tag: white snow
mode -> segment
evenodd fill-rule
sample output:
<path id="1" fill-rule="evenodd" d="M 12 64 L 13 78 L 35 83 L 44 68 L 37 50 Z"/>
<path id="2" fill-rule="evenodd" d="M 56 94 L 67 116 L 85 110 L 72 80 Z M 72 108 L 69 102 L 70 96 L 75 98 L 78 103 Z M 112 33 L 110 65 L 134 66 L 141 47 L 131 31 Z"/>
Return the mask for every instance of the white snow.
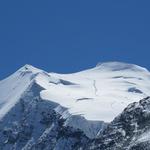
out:
<path id="1" fill-rule="evenodd" d="M 14 106 L 21 96 L 25 91 L 32 81 L 32 77 L 37 73 L 42 71 L 29 65 L 26 65 L 20 69 L 12 75 L 9 77 L 1 81 L 0 82 L 0 118 L 1 118 Z"/>
<path id="2" fill-rule="evenodd" d="M 69 114 L 75 114 L 84 116 L 88 120 L 102 120 L 106 122 L 110 122 L 115 117 L 129 104 L 133 102 L 138 101 L 146 96 L 150 95 L 150 72 L 144 68 L 136 65 L 129 64 L 117 62 L 100 63 L 94 68 L 76 73 L 68 74 L 47 73 L 31 66 L 27 65 L 27 70 L 23 68 L 23 72 L 28 72 L 25 76 L 21 76 L 19 71 L 13 75 L 6 79 L 0 82 L 0 104 L 1 108 L 0 110 L 0 114 L 5 114 L 10 108 L 10 106 L 14 105 L 17 100 L 21 94 L 29 85 L 31 81 L 31 76 L 36 75 L 34 78 L 38 84 L 42 86 L 45 90 L 40 93 L 42 98 L 48 100 L 53 101 L 59 104 L 64 107 L 68 108 Z M 128 90 L 132 88 L 132 92 Z"/>

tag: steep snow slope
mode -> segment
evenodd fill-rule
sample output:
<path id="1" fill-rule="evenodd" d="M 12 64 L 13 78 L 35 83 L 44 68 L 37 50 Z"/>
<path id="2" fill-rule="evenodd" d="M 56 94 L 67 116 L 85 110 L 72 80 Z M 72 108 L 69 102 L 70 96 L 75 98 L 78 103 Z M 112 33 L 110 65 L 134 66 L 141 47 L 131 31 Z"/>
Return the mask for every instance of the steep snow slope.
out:
<path id="1" fill-rule="evenodd" d="M 20 69 L 12 75 L 9 77 L 1 81 L 0 82 L 0 118 L 2 117 L 14 106 L 21 96 L 32 82 L 34 80 L 32 80 L 37 73 L 38 73 L 43 71 L 29 65 L 26 65 Z"/>
<path id="2" fill-rule="evenodd" d="M 44 89 L 34 81 L 33 81 L 19 99 L 14 106 L 10 109 L 8 113 L 4 115 L 0 122 L 0 150 L 55 150 L 76 150 L 80 146 L 87 145 L 88 139 L 82 131 L 69 126 L 65 126 L 65 121 L 60 114 L 55 111 L 55 107 L 57 107 L 57 104 L 50 101 L 45 100 L 41 99 L 40 95 L 40 91 Z"/>
<path id="3" fill-rule="evenodd" d="M 30 84 L 34 81 L 38 84 L 45 89 L 40 92 L 41 98 L 55 102 L 59 104 L 67 109 L 67 111 L 64 111 L 63 116 L 65 118 L 69 117 L 70 114 L 75 115 L 82 115 L 85 119 L 90 120 L 102 120 L 106 122 L 110 122 L 116 116 L 130 103 L 138 100 L 150 95 L 150 73 L 145 69 L 136 65 L 117 62 L 109 62 L 107 63 L 100 63 L 94 68 L 76 73 L 70 74 L 63 74 L 49 73 L 49 74 L 44 71 L 40 70 L 29 65 L 23 67 L 15 73 L 6 79 L 0 82 L 0 115 L 1 117 L 13 107 L 24 92 Z M 58 106 L 55 111 L 62 113 Z"/>
<path id="4" fill-rule="evenodd" d="M 9 119 L 10 120 L 14 119 L 13 115 L 11 114 L 13 109 L 17 111 L 13 111 L 13 114 L 16 115 L 19 113 L 17 110 L 20 110 L 22 105 L 22 99 L 28 98 L 27 94 L 34 93 L 31 95 L 36 95 L 40 95 L 41 91 L 47 90 L 46 89 L 50 86 L 59 85 L 68 83 L 68 81 L 62 80 L 56 77 L 51 76 L 46 72 L 36 68 L 30 65 L 26 65 L 20 69 L 12 75 L 4 80 L 0 82 L 0 121 L 8 120 L 6 118 L 7 114 Z M 55 106 L 53 108 L 55 112 L 59 114 L 66 120 L 64 123 L 65 126 L 70 126 L 74 128 L 75 129 L 81 129 L 88 137 L 93 138 L 97 135 L 98 131 L 104 127 L 105 127 L 105 123 L 102 121 L 96 121 L 92 122 L 87 120 L 83 117 L 79 115 L 74 115 L 69 113 L 68 109 L 62 106 L 51 99 L 44 98 L 40 97 L 39 99 L 45 101 L 45 106 L 42 107 L 46 107 L 48 104 L 50 108 L 50 104 Z M 33 103 L 33 105 L 38 105 L 36 101 L 36 96 L 33 99 L 33 96 L 26 103 L 29 103 L 29 105 Z M 35 108 L 31 111 L 36 111 L 39 113 L 41 112 L 43 108 L 38 107 L 38 108 L 39 109 Z M 34 88 L 29 88 L 35 85 L 39 86 L 41 90 L 38 90 L 38 94 L 36 89 Z M 16 122 L 22 118 L 23 120 L 22 115 L 20 117 L 16 118 Z M 21 106 L 17 104 L 21 102 Z M 2 124 L 1 129 L 3 128 Z M 33 110 L 36 109 L 38 110 Z M 29 118 L 32 119 L 34 118 Z M 27 105 L 28 108 L 28 104 Z"/>

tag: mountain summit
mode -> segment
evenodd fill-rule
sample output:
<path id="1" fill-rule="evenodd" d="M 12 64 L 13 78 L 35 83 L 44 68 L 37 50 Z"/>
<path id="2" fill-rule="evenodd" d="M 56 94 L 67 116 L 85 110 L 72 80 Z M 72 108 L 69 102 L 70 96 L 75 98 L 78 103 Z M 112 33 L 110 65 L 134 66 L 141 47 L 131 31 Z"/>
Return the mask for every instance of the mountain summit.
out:
<path id="1" fill-rule="evenodd" d="M 118 115 L 131 103 L 136 102 L 150 95 L 150 72 L 146 69 L 136 65 L 119 62 L 107 62 L 105 63 L 99 63 L 96 67 L 76 73 L 68 74 L 49 73 L 40 69 L 34 67 L 30 65 L 25 65 L 13 74 L 0 82 L 0 138 L 0 149 L 8 150 L 13 147 L 13 150 L 25 150 L 36 149 L 40 150 L 44 149 L 47 150 L 51 149 L 60 150 L 63 145 L 65 150 L 69 150 L 76 149 L 100 135 L 100 134 L 113 119 Z M 69 149 L 65 149 L 66 146 Z"/>
<path id="2" fill-rule="evenodd" d="M 114 117 L 120 113 L 129 103 L 136 101 L 150 95 L 149 88 L 150 90 L 150 72 L 146 69 L 136 65 L 119 62 L 107 62 L 105 63 L 100 63 L 94 68 L 79 72 L 71 74 L 65 74 L 49 73 L 29 65 L 24 66 L 12 75 L 4 80 L 0 81 L 0 100 L 1 98 L 0 105 L 2 109 L 2 113 L 0 113 L 0 116 L 4 114 L 17 102 L 19 98 L 34 81 L 44 89 L 40 93 L 41 98 L 52 101 L 68 109 L 68 113 L 76 115 L 81 115 L 88 120 L 96 120 L 94 121 L 102 120 L 106 122 L 112 121 Z"/>

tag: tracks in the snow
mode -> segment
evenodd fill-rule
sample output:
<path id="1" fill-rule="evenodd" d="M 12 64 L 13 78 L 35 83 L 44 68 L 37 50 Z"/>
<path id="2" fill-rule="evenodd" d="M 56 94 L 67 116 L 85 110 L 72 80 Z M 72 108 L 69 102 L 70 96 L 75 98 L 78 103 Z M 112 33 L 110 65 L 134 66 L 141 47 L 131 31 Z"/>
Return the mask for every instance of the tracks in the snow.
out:
<path id="1" fill-rule="evenodd" d="M 96 84 L 96 80 L 93 80 L 93 85 L 95 93 L 95 96 L 99 96 L 97 94 L 98 90 Z"/>

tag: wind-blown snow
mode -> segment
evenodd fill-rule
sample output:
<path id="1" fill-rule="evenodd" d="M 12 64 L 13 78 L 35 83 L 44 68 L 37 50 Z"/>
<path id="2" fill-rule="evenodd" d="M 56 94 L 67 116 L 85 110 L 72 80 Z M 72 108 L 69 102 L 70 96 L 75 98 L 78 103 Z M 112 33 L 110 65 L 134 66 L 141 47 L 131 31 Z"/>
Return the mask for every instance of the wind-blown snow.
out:
<path id="1" fill-rule="evenodd" d="M 45 89 L 40 94 L 42 99 L 49 100 L 55 102 L 68 109 L 70 114 L 85 116 L 84 117 L 89 120 L 102 120 L 106 122 L 110 122 L 116 116 L 130 103 L 137 101 L 149 95 L 150 95 L 150 72 L 144 68 L 140 67 L 136 65 L 129 64 L 116 62 L 100 63 L 94 68 L 76 73 L 71 74 L 67 74 L 47 73 L 43 71 L 28 65 L 22 68 L 14 74 L 8 78 L 0 82 L 0 115 L 5 114 L 16 102 L 21 95 L 26 89 L 33 80 L 34 80 L 41 86 Z"/>

